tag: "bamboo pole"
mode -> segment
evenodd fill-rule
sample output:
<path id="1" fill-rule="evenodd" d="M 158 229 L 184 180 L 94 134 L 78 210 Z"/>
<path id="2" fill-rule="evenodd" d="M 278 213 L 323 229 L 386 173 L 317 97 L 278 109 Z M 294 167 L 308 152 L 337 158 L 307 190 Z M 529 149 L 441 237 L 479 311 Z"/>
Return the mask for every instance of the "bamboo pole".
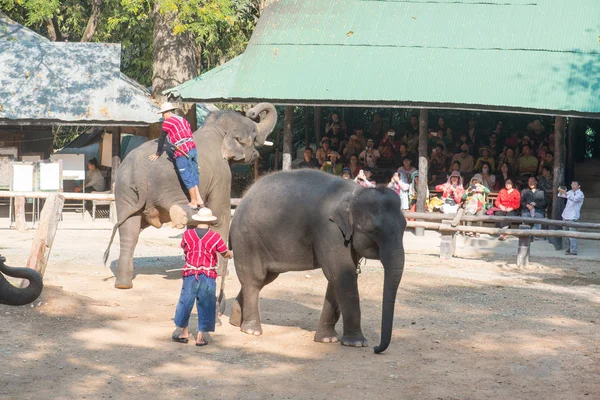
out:
<path id="1" fill-rule="evenodd" d="M 565 184 L 564 180 L 565 176 L 565 121 L 566 121 L 565 117 L 556 117 L 555 122 L 554 138 L 555 142 L 554 161 L 554 166 L 553 189 L 552 193 L 553 199 L 552 218 L 557 220 L 560 219 L 561 209 L 562 202 L 557 200 L 558 191 L 558 187 Z"/>
<path id="2" fill-rule="evenodd" d="M 419 173 L 419 177 L 418 196 L 416 206 L 418 212 L 425 212 L 425 204 L 427 199 L 428 177 L 428 162 L 427 158 L 428 146 L 427 140 L 428 130 L 428 109 L 421 109 L 419 119 L 419 145 L 418 149 L 419 153 L 419 159 L 418 163 Z M 424 229 L 420 228 L 415 229 L 415 234 L 418 236 L 424 236 Z"/>

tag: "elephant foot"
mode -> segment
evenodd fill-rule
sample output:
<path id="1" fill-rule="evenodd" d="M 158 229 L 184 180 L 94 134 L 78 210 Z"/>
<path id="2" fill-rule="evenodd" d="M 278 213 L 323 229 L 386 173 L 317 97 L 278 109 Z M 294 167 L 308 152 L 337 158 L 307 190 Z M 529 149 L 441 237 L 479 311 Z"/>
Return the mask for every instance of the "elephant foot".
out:
<path id="1" fill-rule="evenodd" d="M 314 340 L 315 342 L 328 343 L 335 343 L 339 342 L 339 337 L 335 329 L 331 329 L 333 330 L 322 331 L 318 331 L 315 333 Z"/>
<path id="2" fill-rule="evenodd" d="M 230 318 L 229 319 L 229 323 L 234 326 L 239 327 L 241 326 L 242 322 L 242 315 L 241 308 L 239 302 L 235 300 L 232 305 L 232 309 Z"/>
<path id="3" fill-rule="evenodd" d="M 256 336 L 258 336 L 262 335 L 262 328 L 260 322 L 256 321 L 247 321 L 249 322 L 244 321 L 241 325 L 241 331 L 248 334 Z"/>
<path id="4" fill-rule="evenodd" d="M 361 335 L 359 336 L 343 336 L 341 340 L 341 344 L 346 346 L 355 347 L 367 347 L 368 345 L 368 340 Z"/>
<path id="5" fill-rule="evenodd" d="M 115 284 L 115 288 L 120 289 L 131 289 L 133 286 L 133 284 L 131 280 L 125 279 L 121 279 L 117 277 Z"/>

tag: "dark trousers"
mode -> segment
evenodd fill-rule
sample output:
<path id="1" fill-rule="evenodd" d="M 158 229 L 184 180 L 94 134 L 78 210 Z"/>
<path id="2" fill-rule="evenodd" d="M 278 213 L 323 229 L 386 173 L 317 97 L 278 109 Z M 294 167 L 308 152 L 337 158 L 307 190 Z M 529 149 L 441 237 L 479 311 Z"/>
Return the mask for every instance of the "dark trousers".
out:
<path id="1" fill-rule="evenodd" d="M 514 210 L 509 212 L 498 210 L 499 211 L 495 211 L 494 214 L 496 216 L 517 216 L 517 211 Z M 498 222 L 495 224 L 499 227 L 497 228 L 504 228 L 508 226 L 509 226 L 509 224 L 504 222 Z"/>

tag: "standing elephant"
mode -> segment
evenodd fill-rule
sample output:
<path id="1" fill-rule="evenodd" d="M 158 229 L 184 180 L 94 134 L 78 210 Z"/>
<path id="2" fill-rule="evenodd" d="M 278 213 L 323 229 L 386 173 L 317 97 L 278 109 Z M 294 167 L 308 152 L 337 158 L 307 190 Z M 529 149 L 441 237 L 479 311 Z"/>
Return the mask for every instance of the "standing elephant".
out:
<path id="1" fill-rule="evenodd" d="M 42 276 L 36 271 L 29 268 L 13 268 L 5 265 L 6 258 L 0 256 L 0 304 L 3 304 L 16 306 L 29 304 L 36 300 L 42 292 L 43 286 Z M 3 274 L 11 277 L 29 280 L 29 286 L 25 288 L 17 288 L 7 281 Z"/>
<path id="2" fill-rule="evenodd" d="M 388 188 L 362 188 L 353 182 L 318 171 L 310 170 L 299 170 L 273 174 L 263 178 L 251 187 L 236 210 L 230 230 L 230 244 L 233 250 L 237 275 L 241 283 L 241 289 L 233 305 L 230 323 L 241 328 L 243 332 L 258 335 L 262 333 L 258 303 L 260 290 L 275 279 L 281 272 L 302 271 L 321 268 L 328 282 L 324 305 L 314 340 L 320 342 L 335 342 L 339 340 L 335 327 L 341 313 L 343 320 L 342 344 L 355 347 L 368 346 L 361 329 L 361 315 L 357 283 L 357 264 L 362 257 L 381 260 L 385 271 L 381 331 L 381 342 L 374 350 L 378 354 L 388 348 L 391 338 L 396 294 L 402 275 L 405 261 L 403 238 L 406 222 L 400 210 L 399 196 Z"/>
<path id="3" fill-rule="evenodd" d="M 144 144 L 130 153 L 119 167 L 115 184 L 115 198 L 118 220 L 114 227 L 108 247 L 104 255 L 104 264 L 108 258 L 111 244 L 118 228 L 120 239 L 120 253 L 117 269 L 115 287 L 122 289 L 133 288 L 133 254 L 140 232 L 148 226 L 159 228 L 170 220 L 176 228 L 184 228 L 194 212 L 188 207 L 187 191 L 184 190 L 172 162 L 163 156 L 156 161 L 150 161 L 148 157 L 156 152 L 156 140 Z M 218 111 L 209 114 L 203 126 L 194 133 L 194 139 L 198 152 L 198 161 L 200 176 L 200 193 L 206 205 L 218 219 L 215 229 L 222 237 L 227 238 L 231 216 L 230 194 L 231 186 L 231 174 L 229 160 L 251 163 L 259 154 L 254 147 L 263 145 L 267 136 L 273 129 L 277 120 L 276 110 L 271 104 L 261 103 L 246 112 L 246 116 L 234 111 Z M 224 276 L 227 265 L 226 260 L 220 258 L 219 273 Z M 259 122 L 255 122 L 262 112 L 266 112 Z"/>

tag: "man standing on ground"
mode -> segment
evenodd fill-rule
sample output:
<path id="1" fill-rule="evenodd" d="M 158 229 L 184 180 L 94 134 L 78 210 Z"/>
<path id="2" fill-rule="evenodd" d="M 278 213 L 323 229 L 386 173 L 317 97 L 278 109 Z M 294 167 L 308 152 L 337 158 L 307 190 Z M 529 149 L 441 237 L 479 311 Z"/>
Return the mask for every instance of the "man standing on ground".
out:
<path id="1" fill-rule="evenodd" d="M 558 188 L 558 197 L 566 198 L 567 202 L 564 210 L 562 214 L 562 219 L 566 221 L 577 222 L 580 217 L 580 212 L 584 199 L 584 195 L 580 188 L 580 185 L 578 181 L 572 181 L 571 186 L 572 190 L 566 191 L 566 188 Z M 569 242 L 569 248 L 566 252 L 567 255 L 577 255 L 577 238 L 568 238 Z M 564 230 L 576 231 L 576 228 L 569 228 L 565 227 Z"/>

